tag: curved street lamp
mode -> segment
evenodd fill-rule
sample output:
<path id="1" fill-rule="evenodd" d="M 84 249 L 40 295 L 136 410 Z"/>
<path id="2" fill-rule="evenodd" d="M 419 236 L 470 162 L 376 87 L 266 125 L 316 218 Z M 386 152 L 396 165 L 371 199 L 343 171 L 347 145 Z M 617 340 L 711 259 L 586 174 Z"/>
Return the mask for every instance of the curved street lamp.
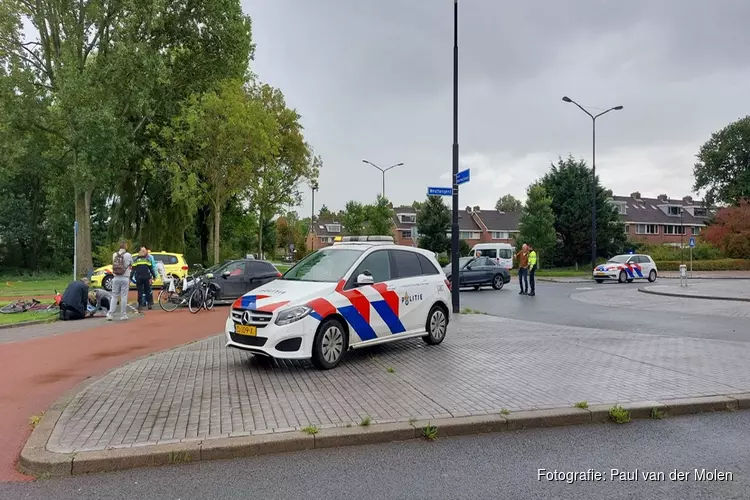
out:
<path id="1" fill-rule="evenodd" d="M 579 108 L 592 119 L 592 179 L 591 183 L 592 205 L 592 228 L 591 251 L 591 264 L 593 273 L 596 266 L 596 204 L 596 177 L 595 173 L 596 143 L 596 119 L 603 115 L 613 111 L 618 111 L 623 109 L 622 105 L 616 106 L 608 109 L 596 115 L 594 115 L 578 103 L 567 96 L 563 96 L 562 100 L 567 103 L 575 104 Z"/>
<path id="2" fill-rule="evenodd" d="M 385 173 L 390 170 L 396 167 L 403 166 L 404 164 L 403 162 L 392 165 L 384 169 L 370 161 L 363 158 L 362 162 L 370 165 L 381 171 L 382 175 L 382 197 L 385 198 Z"/>

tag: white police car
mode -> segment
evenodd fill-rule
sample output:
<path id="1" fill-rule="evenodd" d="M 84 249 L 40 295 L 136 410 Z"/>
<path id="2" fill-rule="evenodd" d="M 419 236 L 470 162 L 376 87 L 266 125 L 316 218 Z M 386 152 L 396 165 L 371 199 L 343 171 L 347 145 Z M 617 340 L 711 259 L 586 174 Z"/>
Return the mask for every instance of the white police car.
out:
<path id="1" fill-rule="evenodd" d="M 440 344 L 446 335 L 451 301 L 449 284 L 433 253 L 422 249 L 395 245 L 390 236 L 365 236 L 361 237 L 338 237 L 334 245 L 317 251 L 301 260 L 281 277 L 239 298 L 233 305 L 225 326 L 227 346 L 274 358 L 287 359 L 311 359 L 319 369 L 335 368 L 349 349 L 420 336 L 429 344 Z"/>
<path id="2" fill-rule="evenodd" d="M 593 272 L 593 277 L 597 283 L 601 283 L 605 280 L 616 280 L 621 283 L 630 282 L 636 279 L 646 279 L 650 282 L 656 281 L 658 272 L 656 264 L 649 255 L 635 254 L 626 254 L 612 257 L 604 264 L 597 266 Z"/>

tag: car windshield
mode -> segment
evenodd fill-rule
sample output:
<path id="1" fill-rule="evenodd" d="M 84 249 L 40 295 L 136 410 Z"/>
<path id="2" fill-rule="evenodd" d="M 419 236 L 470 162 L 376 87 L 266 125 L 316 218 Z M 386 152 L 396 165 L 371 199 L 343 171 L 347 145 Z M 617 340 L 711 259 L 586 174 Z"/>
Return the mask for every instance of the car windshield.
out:
<path id="1" fill-rule="evenodd" d="M 633 256 L 629 255 L 619 255 L 609 259 L 608 262 L 615 263 L 625 263 Z"/>
<path id="2" fill-rule="evenodd" d="M 473 260 L 474 260 L 474 257 L 461 257 L 458 262 L 459 264 L 459 269 L 461 269 L 465 267 L 467 263 L 468 263 Z M 450 271 L 452 264 L 450 263 L 444 267 L 444 270 L 446 270 Z"/>
<path id="3" fill-rule="evenodd" d="M 279 279 L 286 280 L 301 281 L 324 282 L 336 282 L 343 278 L 347 271 L 351 268 L 354 263 L 362 254 L 365 250 L 354 249 L 326 248 L 318 251 L 306 257 L 289 270 Z"/>

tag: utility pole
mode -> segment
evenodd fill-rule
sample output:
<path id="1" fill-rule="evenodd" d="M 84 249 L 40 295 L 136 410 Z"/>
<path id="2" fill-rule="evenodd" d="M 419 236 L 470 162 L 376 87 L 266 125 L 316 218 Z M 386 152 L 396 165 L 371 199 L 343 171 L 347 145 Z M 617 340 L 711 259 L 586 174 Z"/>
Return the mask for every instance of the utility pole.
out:
<path id="1" fill-rule="evenodd" d="M 452 309 L 454 314 L 460 313 L 459 280 L 459 238 L 458 207 L 459 203 L 457 178 L 459 165 L 458 120 L 458 63 L 459 59 L 458 46 L 458 0 L 454 0 L 454 37 L 453 60 L 453 135 L 452 158 L 452 213 L 451 236 L 451 283 Z"/>
<path id="2" fill-rule="evenodd" d="M 386 168 L 382 168 L 376 164 L 368 160 L 364 159 L 361 161 L 374 167 L 379 170 L 382 174 L 382 197 L 385 198 L 385 174 L 390 170 L 396 167 L 403 166 L 404 164 L 403 162 L 392 165 Z"/>
<path id="3" fill-rule="evenodd" d="M 312 204 L 311 211 L 311 227 L 310 225 L 311 233 L 311 251 L 315 251 L 315 242 L 316 238 L 315 229 L 314 217 L 315 209 L 315 193 L 319 187 L 317 182 L 313 182 L 311 185 L 312 198 L 311 203 Z"/>

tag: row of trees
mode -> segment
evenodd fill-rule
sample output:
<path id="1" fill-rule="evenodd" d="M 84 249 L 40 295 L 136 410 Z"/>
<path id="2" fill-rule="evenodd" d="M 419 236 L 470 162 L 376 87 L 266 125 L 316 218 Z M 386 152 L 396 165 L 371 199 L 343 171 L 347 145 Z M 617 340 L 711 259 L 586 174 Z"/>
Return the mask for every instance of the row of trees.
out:
<path id="1" fill-rule="evenodd" d="M 121 237 L 152 248 L 186 252 L 190 261 L 217 262 L 224 256 L 276 248 L 276 225 L 274 220 L 284 207 L 300 203 L 299 182 L 316 180 L 321 163 L 304 139 L 299 113 L 288 107 L 281 91 L 259 81 L 248 67 L 254 55 L 250 19 L 243 14 L 239 0 L 161 2 L 154 0 L 84 0 L 77 2 L 6 0 L 0 7 L 0 260 L 4 269 L 69 269 L 73 252 L 73 222 L 77 221 L 78 268 L 83 273 L 94 266 L 94 256 L 106 256 Z"/>

